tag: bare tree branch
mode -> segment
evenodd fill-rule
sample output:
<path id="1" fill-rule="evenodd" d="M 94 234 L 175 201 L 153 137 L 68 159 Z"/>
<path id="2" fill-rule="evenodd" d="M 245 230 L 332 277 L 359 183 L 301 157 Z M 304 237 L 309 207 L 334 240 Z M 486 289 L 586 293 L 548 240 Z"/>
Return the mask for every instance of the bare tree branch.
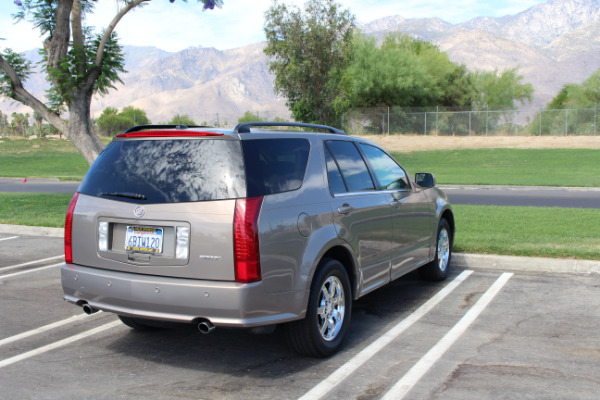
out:
<path id="1" fill-rule="evenodd" d="M 122 9 L 118 13 L 107 27 L 101 40 L 96 56 L 95 65 L 100 66 L 101 64 L 104 51 L 107 42 L 111 36 L 116 26 L 124 15 L 125 15 L 132 9 L 140 5 L 141 3 L 150 1 L 152 0 L 133 0 L 135 1 L 128 2 L 126 6 Z"/>
<path id="2" fill-rule="evenodd" d="M 14 93 L 14 99 L 28 106 L 41 115 L 61 132 L 67 132 L 67 125 L 60 117 L 60 116 L 52 111 L 24 88 L 21 80 L 14 69 L 8 64 L 4 58 L 0 54 L 0 67 L 8 76 L 12 82 L 12 85 Z"/>

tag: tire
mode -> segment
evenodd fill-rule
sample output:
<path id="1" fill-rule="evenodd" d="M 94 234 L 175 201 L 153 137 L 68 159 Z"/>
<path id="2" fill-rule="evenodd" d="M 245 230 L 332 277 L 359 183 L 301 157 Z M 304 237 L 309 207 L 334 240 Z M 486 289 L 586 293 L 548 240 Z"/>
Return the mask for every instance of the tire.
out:
<path id="1" fill-rule="evenodd" d="M 305 319 L 286 324 L 286 333 L 290 346 L 299 354 L 315 357 L 327 357 L 337 352 L 344 340 L 350 323 L 352 300 L 349 278 L 344 266 L 338 261 L 333 259 L 325 259 L 321 263 L 313 279 Z"/>
<path id="2" fill-rule="evenodd" d="M 446 219 L 441 219 L 438 228 L 436 240 L 436 251 L 434 260 L 419 269 L 419 273 L 423 279 L 431 281 L 442 281 L 447 277 L 450 265 L 453 240 L 451 229 Z"/>
<path id="3" fill-rule="evenodd" d="M 122 316 L 123 315 L 118 315 L 119 318 L 124 324 L 133 329 L 140 332 L 145 331 L 154 331 L 160 329 L 160 328 L 146 324 L 145 324 L 143 320 L 135 318 Z"/>

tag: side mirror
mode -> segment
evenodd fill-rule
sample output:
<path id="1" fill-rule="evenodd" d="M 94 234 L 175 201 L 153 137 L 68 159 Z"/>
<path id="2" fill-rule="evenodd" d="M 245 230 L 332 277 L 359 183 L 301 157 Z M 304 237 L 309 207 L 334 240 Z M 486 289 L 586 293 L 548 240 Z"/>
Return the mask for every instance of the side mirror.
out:
<path id="1" fill-rule="evenodd" d="M 415 176 L 415 181 L 417 185 L 423 188 L 430 188 L 436 186 L 435 177 L 432 173 L 416 173 Z"/>

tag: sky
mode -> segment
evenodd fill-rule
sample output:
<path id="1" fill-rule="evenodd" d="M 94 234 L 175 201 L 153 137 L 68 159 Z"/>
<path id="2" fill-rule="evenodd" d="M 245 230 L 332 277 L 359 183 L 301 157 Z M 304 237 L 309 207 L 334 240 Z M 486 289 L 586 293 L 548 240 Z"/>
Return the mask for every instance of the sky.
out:
<path id="1" fill-rule="evenodd" d="M 119 23 L 116 30 L 120 39 L 120 45 L 153 46 L 171 52 L 179 51 L 189 47 L 213 47 L 222 50 L 240 47 L 265 40 L 263 29 L 265 11 L 273 4 L 271 0 L 225 0 L 222 9 L 202 11 L 202 4 L 194 0 L 175 0 L 173 4 L 166 0 L 152 0 L 146 6 L 128 13 Z M 437 17 L 453 24 L 458 24 L 479 16 L 486 17 L 497 17 L 516 14 L 545 1 L 540 0 L 395 0 L 337 0 L 337 2 L 354 14 L 358 23 L 369 23 L 379 18 L 398 15 L 405 18 L 422 18 Z M 18 9 L 13 0 L 0 0 L 2 7 L 0 13 L 0 39 L 0 49 L 8 47 L 20 52 L 41 47 L 42 39 L 33 25 L 25 21 L 15 24 L 11 17 Z M 118 0 L 98 0 L 94 14 L 88 16 L 87 24 L 100 28 L 106 26 L 118 11 Z M 306 0 L 280 0 L 280 3 L 302 7 Z"/>

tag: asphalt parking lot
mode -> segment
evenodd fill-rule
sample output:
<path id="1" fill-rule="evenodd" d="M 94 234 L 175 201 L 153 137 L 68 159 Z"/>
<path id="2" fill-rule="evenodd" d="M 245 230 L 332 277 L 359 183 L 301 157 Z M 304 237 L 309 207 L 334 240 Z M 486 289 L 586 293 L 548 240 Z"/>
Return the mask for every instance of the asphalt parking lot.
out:
<path id="1" fill-rule="evenodd" d="M 422 281 L 413 273 L 355 302 L 349 336 L 342 351 L 329 359 L 311 359 L 291 353 L 279 332 L 257 335 L 245 330 L 217 329 L 207 336 L 190 327 L 141 333 L 125 327 L 113 314 L 99 313 L 87 317 L 79 308 L 62 301 L 59 266 L 62 262 L 63 245 L 61 237 L 37 236 L 0 232 L 0 397 L 4 399 L 88 399 L 143 398 L 178 399 L 323 399 L 597 399 L 600 392 L 600 280 L 596 263 L 585 264 L 587 273 L 531 272 L 548 270 L 542 265 L 533 269 L 510 257 L 488 269 L 477 268 L 478 260 L 457 256 L 452 276 L 444 282 L 433 284 Z M 556 267 L 570 262 L 557 260 L 552 270 L 570 271 Z"/>

